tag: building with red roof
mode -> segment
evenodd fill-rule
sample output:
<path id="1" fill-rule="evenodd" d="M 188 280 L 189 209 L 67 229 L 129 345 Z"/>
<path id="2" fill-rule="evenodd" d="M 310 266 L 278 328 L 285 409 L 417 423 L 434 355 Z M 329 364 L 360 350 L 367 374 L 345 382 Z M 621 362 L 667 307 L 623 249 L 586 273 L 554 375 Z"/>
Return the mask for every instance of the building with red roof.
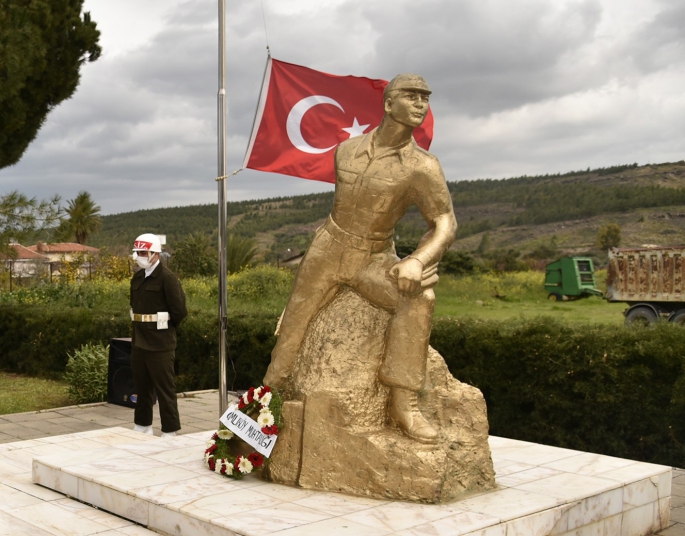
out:
<path id="1" fill-rule="evenodd" d="M 52 262 L 66 261 L 70 263 L 79 253 L 85 256 L 90 255 L 97 255 L 100 249 L 76 243 L 55 243 L 53 244 L 40 242 L 35 245 L 29 246 L 27 249 L 47 257 Z"/>
<path id="2" fill-rule="evenodd" d="M 42 269 L 46 271 L 50 261 L 48 257 L 29 248 L 17 243 L 12 243 L 8 245 L 17 255 L 5 259 L 5 264 L 13 277 L 30 277 L 39 274 Z"/>

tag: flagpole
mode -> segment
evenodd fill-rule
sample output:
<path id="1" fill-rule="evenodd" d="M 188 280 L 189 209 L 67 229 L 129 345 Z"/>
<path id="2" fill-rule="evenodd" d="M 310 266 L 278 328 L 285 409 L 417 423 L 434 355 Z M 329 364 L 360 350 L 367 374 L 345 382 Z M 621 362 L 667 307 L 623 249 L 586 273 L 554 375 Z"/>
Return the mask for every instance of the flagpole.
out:
<path id="1" fill-rule="evenodd" d="M 226 96 L 225 85 L 226 81 L 225 64 L 226 35 L 225 22 L 225 0 L 219 0 L 219 37 L 218 42 L 219 48 L 218 81 L 219 86 L 217 99 L 218 129 L 218 171 L 217 175 L 218 189 L 218 251 L 219 255 L 218 270 L 219 304 L 219 321 L 220 325 L 219 338 L 219 411 L 221 417 L 227 408 L 227 345 L 226 341 L 227 321 L 227 296 L 226 292 L 227 266 L 226 235 L 227 231 L 226 180 Z"/>

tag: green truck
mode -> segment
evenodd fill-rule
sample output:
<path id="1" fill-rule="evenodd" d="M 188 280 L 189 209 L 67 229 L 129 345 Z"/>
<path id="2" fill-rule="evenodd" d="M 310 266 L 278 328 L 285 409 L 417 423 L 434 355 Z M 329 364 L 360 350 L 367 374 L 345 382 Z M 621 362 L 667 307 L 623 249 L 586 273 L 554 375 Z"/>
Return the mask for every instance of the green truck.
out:
<path id="1" fill-rule="evenodd" d="M 552 301 L 573 300 L 590 296 L 603 296 L 602 292 L 596 288 L 596 283 L 593 264 L 591 259 L 586 257 L 565 257 L 546 265 L 545 289 L 548 293 L 548 299 Z"/>

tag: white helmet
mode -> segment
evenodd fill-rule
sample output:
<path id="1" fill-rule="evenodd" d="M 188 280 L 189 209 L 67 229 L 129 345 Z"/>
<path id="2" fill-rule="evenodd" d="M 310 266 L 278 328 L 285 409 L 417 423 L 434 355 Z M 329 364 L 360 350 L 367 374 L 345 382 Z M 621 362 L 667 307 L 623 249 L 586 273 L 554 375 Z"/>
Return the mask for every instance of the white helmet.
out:
<path id="1" fill-rule="evenodd" d="M 159 253 L 162 251 L 161 242 L 158 236 L 154 234 L 150 233 L 146 233 L 137 237 L 134 242 L 133 251 L 146 251 Z"/>

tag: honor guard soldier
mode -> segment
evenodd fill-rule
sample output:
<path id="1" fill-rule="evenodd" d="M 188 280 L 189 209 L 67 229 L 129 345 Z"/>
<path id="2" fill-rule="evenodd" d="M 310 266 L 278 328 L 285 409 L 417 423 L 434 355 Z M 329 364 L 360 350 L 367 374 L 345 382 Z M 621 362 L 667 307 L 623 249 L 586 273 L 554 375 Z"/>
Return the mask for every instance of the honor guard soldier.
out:
<path id="1" fill-rule="evenodd" d="M 133 327 L 131 362 L 132 373 L 137 399 L 134 416 L 134 430 L 152 435 L 153 407 L 155 392 L 158 398 L 163 437 L 173 436 L 181 429 L 177 402 L 174 373 L 175 350 L 177 343 L 176 329 L 187 314 L 184 292 L 176 275 L 160 263 L 161 241 L 155 234 L 145 233 L 136 238 L 133 249 L 133 258 L 141 269 L 134 274 L 131 280 L 130 296 L 131 316 Z"/>

